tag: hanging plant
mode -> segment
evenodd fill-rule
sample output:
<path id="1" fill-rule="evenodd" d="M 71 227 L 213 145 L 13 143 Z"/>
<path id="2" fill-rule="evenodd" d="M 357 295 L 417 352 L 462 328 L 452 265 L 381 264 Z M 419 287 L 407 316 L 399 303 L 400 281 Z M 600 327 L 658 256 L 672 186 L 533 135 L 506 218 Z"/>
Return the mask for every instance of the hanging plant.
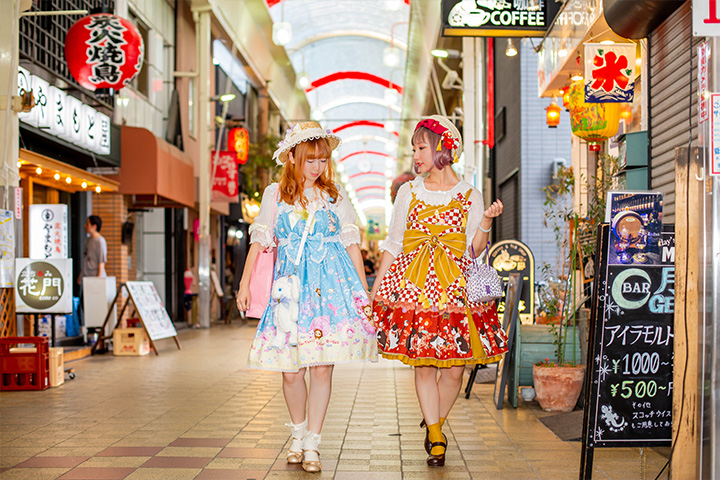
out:
<path id="1" fill-rule="evenodd" d="M 248 160 L 246 164 L 242 165 L 242 171 L 244 178 L 244 192 L 252 199 L 260 200 L 264 190 L 269 184 L 277 180 L 281 169 L 276 163 L 272 156 L 281 138 L 270 133 L 254 143 L 250 143 Z"/>

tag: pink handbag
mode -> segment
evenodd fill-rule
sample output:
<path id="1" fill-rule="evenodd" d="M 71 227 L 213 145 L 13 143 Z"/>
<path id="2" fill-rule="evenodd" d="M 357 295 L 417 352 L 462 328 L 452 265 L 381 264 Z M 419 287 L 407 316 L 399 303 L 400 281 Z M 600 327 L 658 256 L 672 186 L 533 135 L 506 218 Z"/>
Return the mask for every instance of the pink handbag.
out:
<path id="1" fill-rule="evenodd" d="M 274 273 L 274 267 L 277 251 L 276 247 L 270 246 L 258 252 L 251 276 L 250 289 L 250 307 L 246 313 L 246 317 L 257 318 L 261 318 L 269 302 Z M 275 220 L 275 214 L 277 206 L 277 191 L 274 199 L 273 216 L 273 224 Z"/>

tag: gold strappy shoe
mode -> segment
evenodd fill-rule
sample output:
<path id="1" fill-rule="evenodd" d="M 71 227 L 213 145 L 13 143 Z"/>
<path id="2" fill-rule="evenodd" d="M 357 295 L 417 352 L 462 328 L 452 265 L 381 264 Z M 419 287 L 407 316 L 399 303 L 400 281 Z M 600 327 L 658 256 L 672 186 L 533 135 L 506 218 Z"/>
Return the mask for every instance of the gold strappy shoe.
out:
<path id="1" fill-rule="evenodd" d="M 303 440 L 303 454 L 302 467 L 306 472 L 315 473 L 322 471 L 322 466 L 319 457 L 319 446 L 321 438 L 321 435 L 310 431 L 309 430 Z"/>
<path id="2" fill-rule="evenodd" d="M 292 441 L 287 454 L 287 464 L 299 464 L 303 462 L 304 457 L 302 449 L 303 443 L 303 439 L 307 432 L 307 420 L 299 424 L 289 423 L 285 425 L 291 427 Z"/>

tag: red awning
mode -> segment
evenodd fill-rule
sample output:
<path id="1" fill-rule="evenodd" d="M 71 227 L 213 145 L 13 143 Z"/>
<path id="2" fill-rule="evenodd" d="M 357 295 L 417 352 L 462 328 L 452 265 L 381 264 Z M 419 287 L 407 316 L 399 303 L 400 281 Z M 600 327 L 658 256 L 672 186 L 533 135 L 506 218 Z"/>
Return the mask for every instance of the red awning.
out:
<path id="1" fill-rule="evenodd" d="M 195 188 L 193 164 L 191 157 L 174 146 L 159 138 L 147 129 L 123 126 L 121 130 L 121 166 L 118 178 L 120 184 L 119 193 L 133 195 L 133 206 L 138 207 L 168 207 L 172 208 L 195 207 Z"/>

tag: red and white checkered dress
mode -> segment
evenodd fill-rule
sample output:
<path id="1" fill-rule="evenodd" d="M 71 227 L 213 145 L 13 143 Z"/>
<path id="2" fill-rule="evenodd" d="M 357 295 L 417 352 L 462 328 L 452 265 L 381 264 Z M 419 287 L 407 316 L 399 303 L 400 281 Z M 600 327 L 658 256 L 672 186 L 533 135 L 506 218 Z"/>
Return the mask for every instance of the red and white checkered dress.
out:
<path id="1" fill-rule="evenodd" d="M 378 349 L 385 358 L 397 359 L 409 365 L 431 365 L 440 367 L 493 362 L 507 350 L 507 337 L 500 324 L 494 302 L 486 304 L 472 303 L 467 300 L 465 274 L 472 261 L 465 253 L 467 245 L 466 228 L 473 203 L 470 197 L 473 189 L 466 183 L 467 191 L 457 191 L 446 205 L 432 205 L 418 199 L 419 182 L 412 182 L 411 196 L 403 239 L 403 249 L 382 279 L 373 307 L 373 315 L 378 327 Z M 480 200 L 474 208 L 483 208 Z"/>

